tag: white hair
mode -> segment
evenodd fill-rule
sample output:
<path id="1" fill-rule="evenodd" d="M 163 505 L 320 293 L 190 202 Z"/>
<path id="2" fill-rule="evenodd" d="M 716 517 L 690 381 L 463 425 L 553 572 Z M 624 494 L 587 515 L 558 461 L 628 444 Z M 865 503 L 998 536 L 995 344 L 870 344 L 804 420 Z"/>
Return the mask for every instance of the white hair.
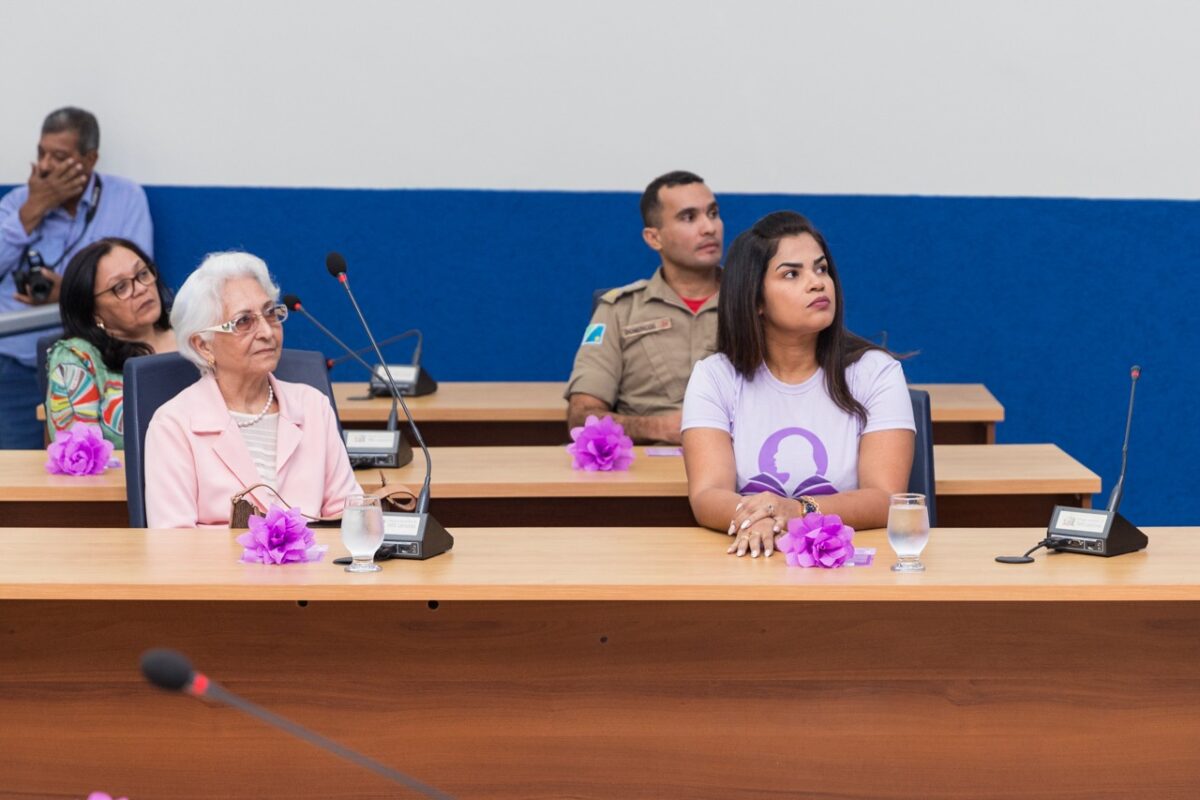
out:
<path id="1" fill-rule="evenodd" d="M 272 300 L 278 301 L 281 289 L 273 282 L 263 259 L 245 252 L 232 251 L 209 254 L 189 276 L 175 296 L 170 318 L 176 339 L 179 353 L 197 366 L 203 376 L 213 369 L 192 344 L 192 337 L 197 334 L 205 341 L 211 341 L 214 333 L 200 333 L 204 328 L 213 327 L 227 321 L 221 318 L 224 310 L 223 294 L 225 285 L 232 278 L 253 277 Z"/>

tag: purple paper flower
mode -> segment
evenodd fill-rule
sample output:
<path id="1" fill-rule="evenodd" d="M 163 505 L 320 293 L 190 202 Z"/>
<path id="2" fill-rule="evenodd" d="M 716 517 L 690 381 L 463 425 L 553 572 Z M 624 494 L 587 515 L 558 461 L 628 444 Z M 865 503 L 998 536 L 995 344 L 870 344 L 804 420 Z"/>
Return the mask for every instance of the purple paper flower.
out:
<path id="1" fill-rule="evenodd" d="M 87 800 L 129 800 L 126 797 L 116 798 L 115 799 L 107 793 L 97 791 L 89 794 Z"/>
<path id="2" fill-rule="evenodd" d="M 593 415 L 589 415 L 584 426 L 573 428 L 570 433 L 574 442 L 565 449 L 574 457 L 573 468 L 589 471 L 600 471 L 627 470 L 634 459 L 632 439 L 624 434 L 623 427 L 609 416 L 599 419 Z"/>
<path id="3" fill-rule="evenodd" d="M 99 426 L 81 423 L 76 423 L 64 431 L 57 431 L 55 441 L 47 447 L 48 460 L 45 467 L 49 474 L 94 475 L 104 472 L 108 465 L 114 449 L 114 444 L 105 440 Z"/>
<path id="4" fill-rule="evenodd" d="M 316 545 L 313 532 L 309 528 L 299 509 L 285 510 L 272 503 L 265 517 L 250 516 L 248 523 L 250 531 L 237 537 L 236 541 L 245 548 L 241 560 L 247 563 L 280 564 L 319 561 L 327 549 L 327 545 Z"/>
<path id="5" fill-rule="evenodd" d="M 788 531 L 777 540 L 776 548 L 785 554 L 788 566 L 817 567 L 829 568 L 840 567 L 854 556 L 853 529 L 843 524 L 840 516 L 811 513 L 799 518 L 793 518 L 788 523 Z"/>

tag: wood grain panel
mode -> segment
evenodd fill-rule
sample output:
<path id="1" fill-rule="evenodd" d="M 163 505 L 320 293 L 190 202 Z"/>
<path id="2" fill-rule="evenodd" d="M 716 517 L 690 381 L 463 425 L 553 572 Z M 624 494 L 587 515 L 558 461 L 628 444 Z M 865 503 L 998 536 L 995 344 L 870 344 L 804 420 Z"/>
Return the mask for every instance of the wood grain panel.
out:
<path id="1" fill-rule="evenodd" d="M 579 525 L 601 520 L 613 525 L 691 525 L 694 521 L 687 503 L 686 476 L 680 456 L 649 457 L 644 447 L 628 472 L 595 473 L 573 470 L 564 447 L 495 447 L 446 447 L 434 449 L 433 507 L 447 525 Z M 1084 505 L 1101 486 L 1099 477 L 1055 445 L 935 445 L 935 458 L 940 524 L 950 526 L 1017 526 L 1045 524 L 1053 504 Z M 46 475 L 44 451 L 0 451 L 0 526 L 51 525 L 74 527 L 126 524 L 124 470 L 111 469 L 101 475 L 84 477 Z M 424 460 L 418 457 L 408 467 L 383 471 L 388 483 L 419 487 L 424 478 Z M 368 492 L 380 487 L 380 471 L 362 470 L 357 476 Z"/>
<path id="2" fill-rule="evenodd" d="M 1200 735 L 1200 603 L 1038 603 L 440 602 L 311 602 L 7 602 L 0 603 L 5 658 L 0 687 L 6 722 L 0 727 L 0 779 L 8 797 L 82 796 L 96 787 L 140 797 L 401 797 L 391 787 L 234 713 L 146 687 L 136 675 L 136 656 L 149 645 L 175 646 L 236 692 L 464 798 L 751 798 L 786 797 L 889 798 L 1162 798 L 1195 796 L 1200 784 L 1193 744 Z"/>
<path id="3" fill-rule="evenodd" d="M 441 382 L 435 394 L 405 399 L 417 423 L 436 422 L 553 422 L 565 425 L 567 403 L 563 396 L 565 384 L 561 382 Z M 912 384 L 911 388 L 927 391 L 930 395 L 933 422 L 965 422 L 996 423 L 1004 420 L 1004 407 L 983 384 Z M 335 400 L 342 422 L 386 421 L 392 403 L 387 398 L 368 398 L 367 383 L 333 383 Z"/>
<path id="4" fill-rule="evenodd" d="M 1061 602 L 1200 601 L 1200 529 L 1148 528 L 1149 548 L 1112 559 L 1069 554 L 1040 554 L 1032 565 L 999 565 L 993 556 L 1023 552 L 1044 534 L 1038 530 L 935 529 L 922 556 L 927 572 L 902 576 L 887 569 L 893 559 L 883 531 L 856 532 L 855 546 L 876 549 L 876 561 L 871 567 L 831 570 L 788 568 L 783 558 L 738 558 L 725 554 L 729 538 L 700 528 L 601 528 L 563 529 L 530 527 L 503 529 L 456 529 L 454 550 L 426 561 L 389 561 L 380 572 L 354 576 L 327 561 L 278 567 L 239 563 L 242 550 L 233 531 L 0 529 L 0 600 L 284 600 L 381 601 L 471 600 L 494 601 L 677 601 L 808 602 L 933 601 L 956 602 L 1021 601 Z M 316 541 L 329 546 L 331 556 L 343 552 L 336 530 L 320 529 Z"/>

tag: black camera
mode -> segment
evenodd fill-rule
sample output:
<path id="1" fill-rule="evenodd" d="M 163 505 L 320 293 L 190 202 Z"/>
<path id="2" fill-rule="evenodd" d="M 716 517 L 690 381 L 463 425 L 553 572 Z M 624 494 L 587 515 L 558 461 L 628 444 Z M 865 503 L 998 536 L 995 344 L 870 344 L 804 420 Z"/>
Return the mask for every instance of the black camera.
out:
<path id="1" fill-rule="evenodd" d="M 47 302 L 54 286 L 53 282 L 42 273 L 41 269 L 46 266 L 38 251 L 31 249 L 26 252 L 25 266 L 14 271 L 13 276 L 17 291 L 32 298 L 35 303 L 43 303 Z"/>

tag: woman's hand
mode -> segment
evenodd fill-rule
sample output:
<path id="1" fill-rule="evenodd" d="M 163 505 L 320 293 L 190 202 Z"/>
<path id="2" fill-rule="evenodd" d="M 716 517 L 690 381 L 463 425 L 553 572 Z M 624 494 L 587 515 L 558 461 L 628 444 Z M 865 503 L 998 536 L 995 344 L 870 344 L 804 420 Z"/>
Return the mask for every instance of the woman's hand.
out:
<path id="1" fill-rule="evenodd" d="M 766 517 L 737 532 L 735 540 L 727 550 L 727 554 L 735 554 L 740 557 L 749 552 L 752 558 L 756 558 L 761 554 L 768 558 L 775 550 L 775 537 L 780 534 L 776 531 L 773 519 Z"/>
<path id="2" fill-rule="evenodd" d="M 793 499 L 781 497 L 769 492 L 762 493 L 746 497 L 736 506 L 734 518 L 730 523 L 727 533 L 732 536 L 764 519 L 771 519 L 775 533 L 785 532 L 789 519 L 803 515 L 800 503 Z"/>

